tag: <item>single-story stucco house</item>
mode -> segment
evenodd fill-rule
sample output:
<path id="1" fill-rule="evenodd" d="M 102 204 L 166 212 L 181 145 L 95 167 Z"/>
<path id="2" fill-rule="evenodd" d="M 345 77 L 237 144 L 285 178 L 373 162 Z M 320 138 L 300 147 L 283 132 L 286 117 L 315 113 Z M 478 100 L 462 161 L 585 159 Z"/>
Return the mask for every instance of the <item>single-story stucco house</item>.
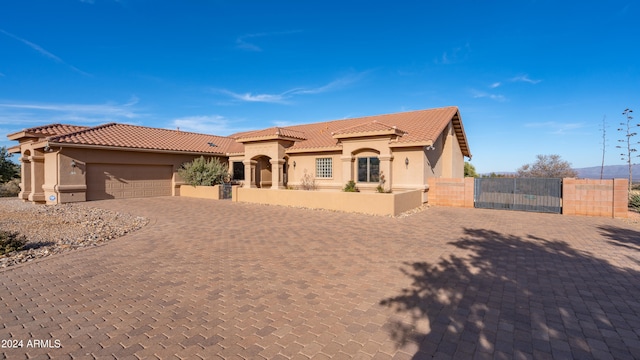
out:
<path id="1" fill-rule="evenodd" d="M 463 178 L 464 157 L 471 157 L 470 151 L 458 107 L 440 108 L 265 129 L 234 134 L 227 137 L 115 123 L 92 127 L 56 124 L 30 128 L 8 135 L 8 139 L 20 142 L 10 152 L 20 154 L 22 190 L 18 196 L 25 201 L 52 204 L 104 199 L 178 195 L 183 182 L 177 173 L 182 164 L 201 156 L 218 158 L 228 164 L 233 179 L 248 187 L 276 189 L 301 186 L 303 179 L 314 181 L 318 190 L 340 190 L 352 179 L 361 191 L 374 191 L 378 184 L 393 192 L 420 189 L 427 191 L 430 177 Z"/>

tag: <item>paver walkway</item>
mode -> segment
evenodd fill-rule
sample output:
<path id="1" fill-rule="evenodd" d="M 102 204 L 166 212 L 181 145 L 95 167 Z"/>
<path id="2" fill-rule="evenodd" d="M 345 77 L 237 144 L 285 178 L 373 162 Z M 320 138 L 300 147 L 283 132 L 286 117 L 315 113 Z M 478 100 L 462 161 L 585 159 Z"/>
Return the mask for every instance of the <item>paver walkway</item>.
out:
<path id="1" fill-rule="evenodd" d="M 184 198 L 152 198 L 95 202 L 85 204 L 147 216 L 153 220 L 146 228 L 97 248 L 75 252 L 0 271 L 0 339 L 5 346 L 0 353 L 8 359 L 41 358 L 193 359 L 198 358 L 336 359 L 441 358 L 579 358 L 640 359 L 640 227 L 619 220 L 477 209 L 433 208 L 406 218 L 391 218 Z M 23 341 L 20 349 L 7 349 L 7 340 Z"/>

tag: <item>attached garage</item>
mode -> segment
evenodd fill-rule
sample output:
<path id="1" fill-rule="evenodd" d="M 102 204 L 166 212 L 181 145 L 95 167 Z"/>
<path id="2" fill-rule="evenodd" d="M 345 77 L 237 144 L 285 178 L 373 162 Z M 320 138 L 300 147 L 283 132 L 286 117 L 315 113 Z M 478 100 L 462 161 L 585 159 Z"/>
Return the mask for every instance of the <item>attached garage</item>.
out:
<path id="1" fill-rule="evenodd" d="M 163 196 L 172 196 L 172 177 L 173 173 L 172 166 L 168 165 L 157 165 L 91 164 L 87 164 L 86 171 L 87 181 L 86 200 L 95 200 L 133 198 Z"/>

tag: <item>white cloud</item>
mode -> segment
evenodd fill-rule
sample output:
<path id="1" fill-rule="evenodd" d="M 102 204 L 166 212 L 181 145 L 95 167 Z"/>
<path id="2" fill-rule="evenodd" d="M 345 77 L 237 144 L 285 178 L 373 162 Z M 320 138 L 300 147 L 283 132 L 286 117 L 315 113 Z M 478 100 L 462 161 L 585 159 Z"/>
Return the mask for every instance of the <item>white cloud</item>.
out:
<path id="1" fill-rule="evenodd" d="M 243 50 L 257 52 L 261 52 L 263 48 L 249 41 L 251 39 L 273 36 L 290 34 L 302 32 L 299 30 L 293 30 L 291 31 L 273 32 L 263 33 L 259 33 L 247 34 L 240 36 L 236 37 L 236 47 Z"/>
<path id="2" fill-rule="evenodd" d="M 174 119 L 171 123 L 173 129 L 179 128 L 180 130 L 185 131 L 223 136 L 238 132 L 246 131 L 250 129 L 234 126 L 230 120 L 220 115 L 210 115 L 208 116 L 191 116 Z"/>
<path id="3" fill-rule="evenodd" d="M 523 74 L 525 75 L 521 75 L 511 78 L 510 81 L 515 82 L 524 82 L 532 84 L 537 84 L 541 82 L 543 80 L 536 80 L 529 78 L 528 74 Z"/>
<path id="4" fill-rule="evenodd" d="M 463 46 L 457 47 L 451 50 L 443 52 L 440 58 L 433 61 L 437 64 L 441 64 L 445 65 L 463 62 L 468 59 L 468 57 L 471 52 L 470 44 L 468 42 Z"/>
<path id="5" fill-rule="evenodd" d="M 490 88 L 492 88 L 493 89 L 498 87 L 501 86 L 501 82 L 496 82 L 492 84 L 491 83 Z"/>
<path id="6" fill-rule="evenodd" d="M 254 102 L 277 103 L 286 103 L 285 98 L 286 93 L 280 94 L 258 94 L 246 93 L 242 94 L 233 92 L 228 90 L 223 89 L 218 91 L 222 93 L 228 95 L 237 100 L 248 102 Z"/>
<path id="7" fill-rule="evenodd" d="M 88 124 L 112 122 L 130 122 L 145 116 L 137 110 L 135 106 L 139 101 L 135 96 L 129 102 L 122 104 L 113 103 L 99 104 L 71 104 L 49 103 L 30 103 L 4 102 L 0 103 L 0 124 L 18 124 L 22 127 L 27 124 L 35 124 L 39 125 L 58 122 L 63 123 L 71 123 Z"/>
<path id="8" fill-rule="evenodd" d="M 2 29 L 0 29 L 0 33 L 2 33 L 9 37 L 21 42 L 26 45 L 30 47 L 42 55 L 51 59 L 58 63 L 65 65 L 70 68 L 74 71 L 86 76 L 92 76 L 92 75 L 81 70 L 67 63 L 57 56 L 38 45 L 18 36 L 17 36 Z"/>
<path id="9" fill-rule="evenodd" d="M 496 101 L 503 102 L 507 100 L 506 97 L 500 94 L 494 94 L 481 91 L 480 91 L 473 89 L 474 90 L 471 90 L 473 98 L 488 98 Z"/>
<path id="10" fill-rule="evenodd" d="M 237 100 L 248 102 L 278 103 L 283 104 L 289 103 L 289 99 L 297 95 L 303 95 L 318 94 L 338 90 L 358 81 L 368 74 L 368 71 L 342 77 L 321 86 L 312 88 L 294 88 L 278 94 L 255 94 L 250 92 L 244 93 L 238 93 L 224 89 L 216 90 L 219 92 L 227 95 Z"/>
<path id="11" fill-rule="evenodd" d="M 553 121 L 548 121 L 546 122 L 527 123 L 523 125 L 528 128 L 538 128 L 547 129 L 549 134 L 562 135 L 577 129 L 583 128 L 585 125 L 582 123 L 564 123 Z"/>

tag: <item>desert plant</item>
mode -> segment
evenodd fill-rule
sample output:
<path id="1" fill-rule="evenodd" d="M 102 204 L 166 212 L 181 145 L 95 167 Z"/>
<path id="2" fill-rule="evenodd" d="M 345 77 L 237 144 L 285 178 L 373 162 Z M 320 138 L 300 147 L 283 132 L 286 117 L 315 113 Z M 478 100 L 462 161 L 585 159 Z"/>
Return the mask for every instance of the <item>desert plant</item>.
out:
<path id="1" fill-rule="evenodd" d="M 380 171 L 379 182 L 378 186 L 376 187 L 376 191 L 379 193 L 389 193 L 392 191 L 390 190 L 386 191 L 384 185 L 386 181 L 385 178 L 385 177 L 382 171 Z"/>
<path id="2" fill-rule="evenodd" d="M 300 186 L 302 190 L 316 190 L 317 188 L 313 174 L 309 174 L 305 168 L 304 173 L 304 174 L 301 181 L 301 186 Z"/>
<path id="3" fill-rule="evenodd" d="M 623 133 L 625 138 L 617 141 L 623 144 L 615 147 L 621 149 L 622 153 L 620 155 L 622 160 L 626 161 L 628 165 L 628 182 L 629 190 L 631 190 L 633 183 L 632 179 L 633 173 L 632 174 L 633 159 L 640 156 L 635 154 L 638 152 L 636 147 L 640 142 L 635 142 L 631 139 L 639 133 L 633 132 L 632 129 L 635 126 L 640 126 L 640 124 L 631 124 L 633 110 L 627 108 L 622 113 L 625 118 L 626 122 L 620 122 L 621 127 L 617 129 L 619 131 Z"/>
<path id="4" fill-rule="evenodd" d="M 206 159 L 202 156 L 188 163 L 184 163 L 178 172 L 184 181 L 193 186 L 207 186 L 221 184 L 225 178 L 229 176 L 227 164 L 220 162 L 220 160 L 216 158 Z"/>
<path id="5" fill-rule="evenodd" d="M 0 255 L 2 255 L 15 251 L 21 250 L 26 244 L 26 237 L 23 235 L 21 235 L 17 232 L 12 232 L 0 230 Z"/>
<path id="6" fill-rule="evenodd" d="M 629 194 L 629 199 L 628 204 L 629 208 L 631 208 L 637 211 L 640 211 L 640 191 L 631 191 Z"/>
<path id="7" fill-rule="evenodd" d="M 344 192 L 359 192 L 359 190 L 356 185 L 355 181 L 351 180 L 345 185 L 345 186 L 343 189 Z"/>
<path id="8" fill-rule="evenodd" d="M 19 194 L 20 190 L 20 185 L 19 187 L 20 180 L 18 179 L 13 179 L 5 183 L 1 184 L 0 185 L 0 197 L 15 197 Z"/>

